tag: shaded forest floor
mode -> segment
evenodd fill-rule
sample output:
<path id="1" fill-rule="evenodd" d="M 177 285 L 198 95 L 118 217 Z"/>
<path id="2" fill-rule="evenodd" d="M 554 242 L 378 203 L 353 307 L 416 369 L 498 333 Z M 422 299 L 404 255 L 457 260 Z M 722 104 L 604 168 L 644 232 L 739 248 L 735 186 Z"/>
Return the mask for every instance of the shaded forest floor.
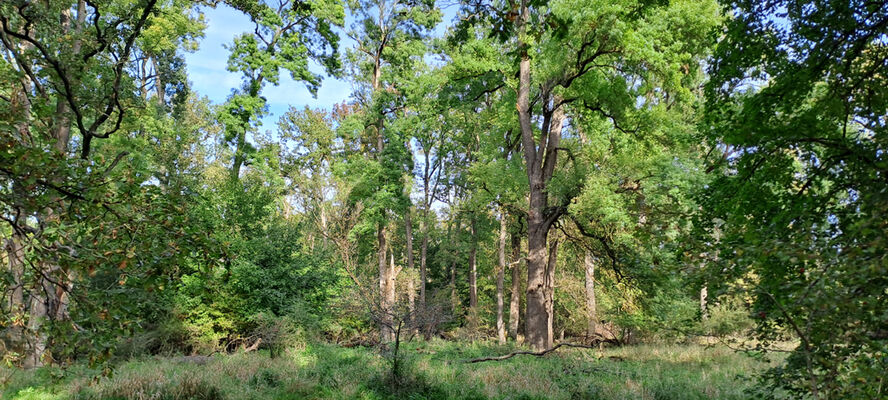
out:
<path id="1" fill-rule="evenodd" d="M 389 376 L 390 362 L 371 348 L 344 348 L 332 345 L 316 344 L 288 350 L 276 359 L 263 352 L 212 357 L 199 364 L 180 358 L 146 358 L 128 361 L 119 365 L 111 378 L 94 379 L 95 372 L 71 367 L 66 373 L 52 369 L 13 373 L 0 369 L 0 377 L 6 379 L 0 398 L 13 400 L 100 399 L 361 399 L 749 399 L 756 384 L 752 376 L 769 365 L 723 347 L 706 347 L 698 345 L 644 345 L 598 350 L 563 348 L 542 358 L 521 355 L 505 361 L 468 364 L 463 361 L 476 357 L 505 354 L 513 350 L 512 346 L 435 341 L 429 342 L 417 341 L 404 344 L 405 366 L 399 387 L 394 386 Z"/>

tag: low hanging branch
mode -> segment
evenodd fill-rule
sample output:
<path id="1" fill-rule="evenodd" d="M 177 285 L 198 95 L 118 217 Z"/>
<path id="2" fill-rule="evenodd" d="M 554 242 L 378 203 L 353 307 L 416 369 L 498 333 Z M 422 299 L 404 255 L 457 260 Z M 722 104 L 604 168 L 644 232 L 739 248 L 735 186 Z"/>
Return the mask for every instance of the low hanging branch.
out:
<path id="1" fill-rule="evenodd" d="M 464 363 L 477 363 L 491 361 L 500 361 L 508 359 L 518 355 L 531 355 L 541 357 L 553 352 L 561 347 L 570 347 L 591 349 L 595 349 L 596 347 L 585 345 L 569 343 L 560 343 L 551 348 L 539 352 L 527 351 L 516 351 L 502 356 L 484 357 L 467 360 Z"/>

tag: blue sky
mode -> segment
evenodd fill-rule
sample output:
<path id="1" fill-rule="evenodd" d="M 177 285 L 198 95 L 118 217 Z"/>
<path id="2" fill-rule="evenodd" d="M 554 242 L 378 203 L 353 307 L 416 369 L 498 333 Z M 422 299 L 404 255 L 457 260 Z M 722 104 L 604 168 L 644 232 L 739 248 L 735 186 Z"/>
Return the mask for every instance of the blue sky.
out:
<path id="1" fill-rule="evenodd" d="M 253 29 L 252 23 L 244 14 L 227 6 L 221 5 L 216 8 L 208 8 L 204 10 L 207 24 L 205 38 L 201 40 L 199 51 L 185 55 L 189 77 L 193 90 L 202 96 L 206 96 L 215 104 L 223 103 L 233 89 L 241 85 L 241 75 L 226 70 L 227 61 L 229 52 L 222 46 L 231 44 L 235 36 Z M 351 85 L 347 82 L 326 76 L 315 99 L 303 84 L 294 82 L 287 73 L 282 73 L 279 86 L 267 85 L 262 94 L 267 98 L 270 114 L 263 118 L 261 130 L 274 130 L 278 119 L 291 105 L 300 108 L 307 106 L 314 108 L 330 108 L 333 104 L 341 102 L 347 99 L 352 90 Z M 321 68 L 316 66 L 316 72 L 322 72 Z M 347 46 L 351 43 L 342 43 Z"/>
<path id="2" fill-rule="evenodd" d="M 233 8 L 220 4 L 217 8 L 203 8 L 207 25 L 205 36 L 200 42 L 199 50 L 185 55 L 189 78 L 193 89 L 201 96 L 207 96 L 215 105 L 224 102 L 233 89 L 241 85 L 241 75 L 225 70 L 229 53 L 223 46 L 231 44 L 235 36 L 253 30 L 253 26 L 248 17 Z M 268 100 L 269 114 L 263 118 L 260 131 L 275 130 L 278 119 L 291 106 L 301 109 L 305 106 L 329 109 L 335 104 L 348 99 L 352 90 L 351 84 L 343 80 L 325 76 L 316 98 L 306 89 L 304 84 L 295 82 L 290 77 L 288 73 L 282 73 L 279 86 L 267 85 L 261 94 Z M 456 13 L 456 7 L 448 7 L 445 11 L 444 23 L 439 24 L 436 34 L 441 34 Z M 345 49 L 353 46 L 354 42 L 341 33 L 340 52 L 344 53 Z M 324 72 L 321 67 L 314 65 L 314 71 L 320 73 Z M 352 21 L 347 18 L 347 25 Z"/>

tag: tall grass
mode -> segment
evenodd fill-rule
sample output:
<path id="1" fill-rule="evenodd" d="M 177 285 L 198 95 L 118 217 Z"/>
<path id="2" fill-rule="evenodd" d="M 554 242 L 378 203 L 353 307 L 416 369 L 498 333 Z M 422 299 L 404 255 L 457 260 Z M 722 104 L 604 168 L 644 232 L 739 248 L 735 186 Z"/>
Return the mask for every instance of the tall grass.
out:
<path id="1" fill-rule="evenodd" d="M 645 345 L 599 350 L 563 348 L 545 357 L 518 356 L 504 361 L 470 364 L 463 362 L 472 358 L 509 352 L 513 347 L 479 342 L 414 341 L 403 344 L 405 381 L 394 391 L 386 382 L 388 363 L 371 348 L 343 348 L 322 343 L 288 351 L 274 359 L 264 352 L 214 357 L 204 364 L 188 362 L 181 358 L 149 358 L 128 361 L 120 365 L 112 376 L 95 380 L 87 369 L 73 369 L 63 376 L 56 370 L 19 372 L 7 382 L 0 398 L 13 400 L 56 399 L 94 400 L 129 399 L 175 400 L 180 399 L 221 400 L 248 399 L 426 399 L 748 399 L 754 384 L 749 378 L 768 365 L 722 347 L 708 347 L 697 345 Z"/>

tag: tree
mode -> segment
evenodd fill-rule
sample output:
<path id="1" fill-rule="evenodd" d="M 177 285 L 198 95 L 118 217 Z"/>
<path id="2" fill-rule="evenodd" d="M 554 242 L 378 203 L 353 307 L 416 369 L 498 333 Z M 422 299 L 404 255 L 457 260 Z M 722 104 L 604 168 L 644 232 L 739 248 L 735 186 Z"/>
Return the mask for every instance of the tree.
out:
<path id="1" fill-rule="evenodd" d="M 5 50 L 2 62 L 4 73 L 4 121 L 2 139 L 7 150 L 4 154 L 2 215 L 13 233 L 7 244 L 13 287 L 9 310 L 15 321 L 13 335 L 26 367 L 40 366 L 48 358 L 47 347 L 51 341 L 46 324 L 70 318 L 73 283 L 84 274 L 83 265 L 71 265 L 78 253 L 79 237 L 64 237 L 76 231 L 77 217 L 72 219 L 67 212 L 84 208 L 109 207 L 111 194 L 102 198 L 103 186 L 127 152 L 122 152 L 111 161 L 88 168 L 95 139 L 104 139 L 119 131 L 126 122 L 126 110 L 132 105 L 126 69 L 130 62 L 137 38 L 150 23 L 149 18 L 158 6 L 154 0 L 124 3 L 117 10 L 81 0 L 76 2 L 56 1 L 37 4 L 23 1 L 6 2 L 0 6 L 0 37 Z M 76 148 L 72 148 L 72 131 L 77 134 Z M 76 149 L 81 162 L 71 157 Z M 81 252 L 99 250 L 91 246 Z"/>
<path id="2" fill-rule="evenodd" d="M 247 134 L 256 127 L 259 119 L 266 111 L 265 98 L 259 95 L 266 82 L 277 85 L 281 69 L 289 72 L 294 81 L 305 83 L 314 96 L 323 77 L 309 70 L 309 61 L 315 61 L 323 66 L 328 74 L 336 74 L 340 65 L 338 53 L 338 36 L 333 31 L 333 27 L 343 25 L 344 9 L 341 2 L 337 0 L 313 1 L 309 2 L 284 0 L 278 0 L 272 4 L 257 2 L 246 9 L 255 27 L 253 32 L 238 36 L 229 50 L 228 71 L 243 73 L 243 86 L 232 94 L 223 106 L 224 112 L 220 113 L 220 120 L 226 127 L 226 141 L 234 143 L 234 153 L 230 175 L 235 179 L 239 176 L 241 167 L 255 150 L 248 140 Z"/>
<path id="3" fill-rule="evenodd" d="M 701 222 L 701 236 L 705 238 L 719 225 L 723 231 L 718 262 L 708 269 L 709 290 L 724 294 L 726 286 L 712 287 L 715 282 L 732 282 L 725 275 L 742 281 L 732 289 L 755 297 L 753 314 L 758 317 L 758 338 L 766 348 L 787 329 L 802 342 L 782 365 L 767 376 L 772 385 L 817 398 L 878 398 L 886 359 L 872 356 L 888 350 L 888 327 L 884 318 L 886 301 L 883 226 L 886 207 L 885 164 L 886 115 L 888 111 L 885 37 L 888 32 L 888 6 L 883 2 L 778 1 L 774 2 L 725 1 L 733 16 L 726 24 L 711 67 L 712 78 L 707 87 L 707 118 L 704 127 L 712 150 L 709 167 L 717 177 L 704 195 L 707 213 Z"/>
<path id="4" fill-rule="evenodd" d="M 369 148 L 375 159 L 356 162 L 364 172 L 354 174 L 359 177 L 352 193 L 352 200 L 363 204 L 365 221 L 362 228 L 375 225 L 378 258 L 380 298 L 384 311 L 394 306 L 396 271 L 387 260 L 387 223 L 390 213 L 398 211 L 409 216 L 409 197 L 404 194 L 404 176 L 406 171 L 412 171 L 412 156 L 406 146 L 409 130 L 386 125 L 387 119 L 407 113 L 404 102 L 411 76 L 424 64 L 425 45 L 421 41 L 440 19 L 440 13 L 431 2 L 410 3 L 398 1 L 375 0 L 350 2 L 349 7 L 356 16 L 356 22 L 347 33 L 357 44 L 348 54 L 353 79 L 361 86 L 355 96 L 364 111 L 364 127 L 369 131 L 356 133 L 376 145 Z M 393 340 L 392 323 L 388 321 L 380 324 L 381 339 L 387 342 Z M 408 259 L 412 262 L 412 233 L 408 229 L 409 239 Z M 405 226 L 413 226 L 407 216 Z"/>
<path id="5" fill-rule="evenodd" d="M 528 343 L 537 350 L 551 346 L 548 323 L 546 275 L 548 234 L 551 228 L 566 212 L 571 200 L 578 192 L 577 187 L 556 192 L 553 187 L 560 152 L 565 151 L 561 143 L 565 128 L 571 126 L 567 108 L 574 108 L 600 116 L 615 129 L 631 134 L 627 126 L 634 111 L 653 109 L 675 100 L 688 97 L 683 76 L 696 65 L 695 54 L 704 48 L 706 31 L 713 25 L 714 15 L 712 3 L 696 4 L 677 2 L 667 6 L 632 1 L 613 3 L 575 1 L 523 2 L 515 3 L 465 2 L 465 22 L 474 24 L 486 19 L 494 28 L 491 34 L 507 43 L 512 59 L 510 73 L 501 72 L 514 93 L 526 175 L 528 180 L 527 226 L 528 252 L 527 263 L 528 273 L 526 331 Z M 465 27 L 458 36 L 465 40 L 470 34 Z M 647 95 L 648 101 L 639 101 Z"/>

